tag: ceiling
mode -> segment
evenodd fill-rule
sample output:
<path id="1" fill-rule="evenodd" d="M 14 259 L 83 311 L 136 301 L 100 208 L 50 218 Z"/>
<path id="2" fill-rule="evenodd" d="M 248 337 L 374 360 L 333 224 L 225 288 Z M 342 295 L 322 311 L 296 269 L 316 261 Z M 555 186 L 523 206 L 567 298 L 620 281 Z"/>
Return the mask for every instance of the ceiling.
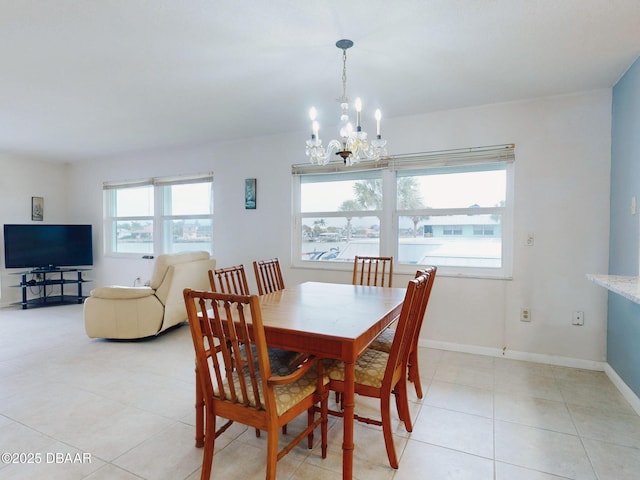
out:
<path id="1" fill-rule="evenodd" d="M 294 131 L 305 137 L 309 130 L 308 109 L 315 104 L 321 124 L 336 126 L 339 108 L 336 99 L 341 94 L 342 54 L 334 42 L 347 37 L 356 43 L 347 53 L 348 95 L 362 97 L 366 116 L 379 106 L 385 119 L 441 110 L 612 87 L 640 54 L 640 0 L 379 0 L 357 1 L 245 0 L 241 2 L 206 0 L 0 0 L 0 153 L 70 162 L 148 150 L 203 144 Z"/>

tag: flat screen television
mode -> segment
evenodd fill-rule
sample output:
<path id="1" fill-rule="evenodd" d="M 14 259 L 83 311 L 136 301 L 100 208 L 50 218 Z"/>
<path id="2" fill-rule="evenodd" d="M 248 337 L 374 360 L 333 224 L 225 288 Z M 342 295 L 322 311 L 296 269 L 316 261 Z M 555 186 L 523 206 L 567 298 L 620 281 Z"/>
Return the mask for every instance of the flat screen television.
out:
<path id="1" fill-rule="evenodd" d="M 32 224 L 4 224 L 4 246 L 5 268 L 26 268 L 51 270 L 60 267 L 93 265 L 92 238 L 92 225 Z"/>

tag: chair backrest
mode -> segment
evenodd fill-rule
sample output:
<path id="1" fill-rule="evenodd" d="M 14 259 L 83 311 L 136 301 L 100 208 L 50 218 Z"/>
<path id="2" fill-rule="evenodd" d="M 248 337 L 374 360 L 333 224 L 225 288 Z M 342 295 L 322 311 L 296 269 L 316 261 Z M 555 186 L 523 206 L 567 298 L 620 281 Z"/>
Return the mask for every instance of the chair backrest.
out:
<path id="1" fill-rule="evenodd" d="M 392 386 L 400 379 L 399 375 L 404 375 L 407 365 L 416 329 L 420 319 L 421 312 L 424 313 L 423 306 L 426 306 L 426 298 L 428 294 L 428 289 L 430 272 L 423 272 L 422 274 L 409 281 L 406 292 L 397 326 L 388 359 L 383 384 L 387 383 Z"/>
<path id="2" fill-rule="evenodd" d="M 243 264 L 238 266 L 227 267 L 208 271 L 211 289 L 213 292 L 237 294 L 240 295 L 248 295 L 250 294 Z"/>
<path id="3" fill-rule="evenodd" d="M 163 282 L 164 282 L 167 274 L 170 270 L 170 267 L 180 264 L 189 263 L 200 261 L 205 261 L 210 259 L 210 254 L 205 251 L 196 251 L 192 252 L 184 252 L 172 254 L 162 254 L 157 256 L 155 260 L 153 272 L 149 284 L 154 290 L 158 290 Z"/>
<path id="4" fill-rule="evenodd" d="M 247 415 L 268 414 L 275 414 L 275 401 L 272 389 L 264 388 L 271 373 L 258 296 L 254 295 L 238 295 L 215 292 L 196 291 L 185 288 L 184 298 L 187 309 L 190 328 L 195 349 L 198 377 L 206 402 L 224 401 L 225 414 L 235 409 L 236 413 L 224 418 L 233 418 L 243 409 L 247 409 Z M 232 323 L 226 320 L 233 318 Z"/>
<path id="5" fill-rule="evenodd" d="M 352 285 L 386 286 L 392 287 L 393 263 L 393 257 L 355 256 L 353 268 L 353 272 Z"/>
<path id="6" fill-rule="evenodd" d="M 285 287 L 278 257 L 266 260 L 254 261 L 253 263 L 257 286 L 259 295 L 270 293 L 284 289 Z"/>
<path id="7" fill-rule="evenodd" d="M 209 289 L 208 271 L 216 267 L 216 260 L 210 257 L 209 253 L 204 251 L 159 255 L 156 259 L 153 273 L 150 283 L 151 288 L 155 290 L 155 295 L 164 306 L 164 314 L 159 331 L 165 330 L 186 320 L 187 316 L 183 296 L 183 289 L 188 288 L 196 290 L 205 290 Z"/>
<path id="8" fill-rule="evenodd" d="M 431 292 L 435 279 L 437 270 L 437 266 L 430 266 L 422 270 L 417 270 L 415 278 L 418 278 L 426 274 L 428 275 L 428 280 L 426 290 L 423 295 L 422 301 L 419 312 L 414 334 L 414 338 L 412 343 L 411 350 L 415 350 L 417 347 L 419 336 L 422 326 Z"/>

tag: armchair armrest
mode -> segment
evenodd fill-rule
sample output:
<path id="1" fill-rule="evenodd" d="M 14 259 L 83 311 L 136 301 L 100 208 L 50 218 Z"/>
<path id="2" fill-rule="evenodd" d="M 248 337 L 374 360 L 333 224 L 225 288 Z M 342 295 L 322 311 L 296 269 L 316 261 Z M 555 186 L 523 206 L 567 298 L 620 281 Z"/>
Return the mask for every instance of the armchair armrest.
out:
<path id="1" fill-rule="evenodd" d="M 272 375 L 267 381 L 270 386 L 284 385 L 292 383 L 296 381 L 306 374 L 309 369 L 316 364 L 316 357 L 310 354 L 306 359 L 300 366 L 300 367 L 293 372 L 287 375 L 283 376 L 276 376 Z"/>
<path id="2" fill-rule="evenodd" d="M 91 290 L 90 295 L 92 297 L 106 299 L 132 299 L 148 297 L 154 294 L 155 290 L 147 286 L 141 287 L 113 286 L 107 286 L 105 287 L 99 287 Z"/>

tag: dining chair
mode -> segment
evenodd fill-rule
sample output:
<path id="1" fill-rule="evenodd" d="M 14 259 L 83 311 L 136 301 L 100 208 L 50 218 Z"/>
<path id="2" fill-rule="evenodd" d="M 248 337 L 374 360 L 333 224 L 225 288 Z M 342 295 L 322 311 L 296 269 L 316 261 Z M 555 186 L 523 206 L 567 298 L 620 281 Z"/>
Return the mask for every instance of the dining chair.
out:
<path id="1" fill-rule="evenodd" d="M 184 289 L 184 296 L 196 358 L 198 375 L 206 412 L 204 446 L 201 480 L 210 479 L 212 469 L 215 439 L 236 422 L 258 429 L 267 431 L 266 479 L 275 479 L 277 462 L 307 436 L 308 448 L 312 448 L 314 431 L 319 425 L 321 432 L 321 456 L 326 459 L 327 443 L 327 379 L 322 370 L 322 363 L 311 356 L 291 374 L 284 376 L 274 375 L 270 366 L 258 295 L 240 295 Z M 307 427 L 283 448 L 279 451 L 279 429 L 306 411 Z M 227 421 L 217 430 L 216 417 Z M 316 419 L 316 409 L 321 413 Z"/>
<path id="2" fill-rule="evenodd" d="M 409 355 L 407 371 L 409 379 L 414 385 L 418 399 L 423 399 L 423 394 L 420 377 L 418 355 L 418 348 L 419 336 L 424 318 L 424 314 L 418 319 L 418 323 L 414 335 Z M 390 328 L 383 331 L 374 341 L 369 348 L 385 352 L 390 352 L 395 334 L 395 330 Z M 437 266 L 430 266 L 423 270 L 417 270 L 416 278 L 425 272 L 429 273 L 429 279 L 427 297 L 427 302 L 430 297 L 431 290 L 436 276 Z M 424 307 L 426 313 L 426 303 Z"/>
<path id="3" fill-rule="evenodd" d="M 244 267 L 242 264 L 236 266 L 226 267 L 213 270 L 209 270 L 208 274 L 212 291 L 216 292 L 243 295 L 249 295 L 250 293 Z M 305 358 L 300 353 L 271 347 L 268 347 L 268 355 L 270 362 L 272 371 L 276 372 L 280 375 L 286 375 L 290 373 L 297 367 L 297 363 Z M 287 427 L 285 424 L 282 429 L 283 434 L 287 434 Z M 256 428 L 256 436 L 260 438 L 260 430 Z"/>
<path id="4" fill-rule="evenodd" d="M 248 284 L 245 273 L 244 265 L 235 266 L 216 269 L 208 271 L 211 288 L 213 292 L 227 293 L 241 295 L 250 295 Z M 272 347 L 268 347 L 269 357 L 272 361 L 272 370 L 277 370 L 280 374 L 285 375 L 287 369 L 298 366 L 294 363 L 302 358 L 302 355 L 298 352 L 289 351 Z"/>
<path id="5" fill-rule="evenodd" d="M 427 287 L 430 273 L 425 273 L 409 281 L 402 307 L 392 347 L 389 353 L 368 348 L 356 361 L 355 370 L 355 394 L 379 399 L 381 420 L 368 418 L 355 414 L 353 418 L 362 422 L 382 426 L 386 450 L 391 467 L 398 469 L 398 460 L 392 436 L 390 406 L 392 394 L 394 396 L 399 417 L 404 424 L 407 431 L 412 432 L 412 424 L 408 405 L 406 372 L 409 353 L 414 333 L 423 307 L 426 303 Z M 325 361 L 325 370 L 329 378 L 329 389 L 343 395 L 345 386 L 344 379 L 344 363 L 340 361 Z M 330 414 L 342 417 L 344 412 L 329 410 Z"/>
<path id="6" fill-rule="evenodd" d="M 259 295 L 270 293 L 281 290 L 285 288 L 280 265 L 278 257 L 266 260 L 254 261 L 253 264 L 258 291 Z"/>
<path id="7" fill-rule="evenodd" d="M 393 257 L 356 256 L 354 257 L 352 285 L 385 286 L 392 287 L 393 263 Z"/>
<path id="8" fill-rule="evenodd" d="M 240 295 L 248 295 L 250 294 L 244 267 L 244 265 L 238 265 L 208 271 L 209 278 L 211 289 L 214 292 L 239 294 Z"/>

